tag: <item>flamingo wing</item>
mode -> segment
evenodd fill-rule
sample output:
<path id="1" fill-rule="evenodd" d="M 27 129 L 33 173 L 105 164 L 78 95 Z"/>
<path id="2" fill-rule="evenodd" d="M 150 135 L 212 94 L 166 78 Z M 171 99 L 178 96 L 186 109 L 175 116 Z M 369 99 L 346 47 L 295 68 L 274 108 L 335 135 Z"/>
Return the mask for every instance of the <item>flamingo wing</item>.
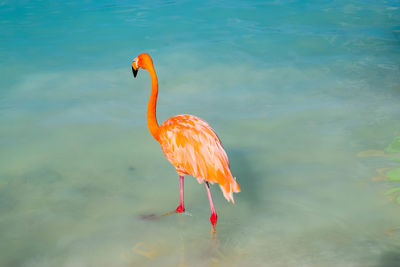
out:
<path id="1" fill-rule="evenodd" d="M 168 160 L 173 164 L 180 175 L 187 174 L 194 176 L 200 184 L 203 180 L 212 183 L 218 182 L 225 198 L 229 201 L 234 201 L 232 192 L 240 192 L 240 188 L 235 179 L 232 175 L 230 170 L 228 158 L 218 137 L 212 128 L 204 121 L 194 116 L 188 115 L 179 115 L 166 120 L 160 127 L 160 131 L 159 140 L 163 151 Z"/>

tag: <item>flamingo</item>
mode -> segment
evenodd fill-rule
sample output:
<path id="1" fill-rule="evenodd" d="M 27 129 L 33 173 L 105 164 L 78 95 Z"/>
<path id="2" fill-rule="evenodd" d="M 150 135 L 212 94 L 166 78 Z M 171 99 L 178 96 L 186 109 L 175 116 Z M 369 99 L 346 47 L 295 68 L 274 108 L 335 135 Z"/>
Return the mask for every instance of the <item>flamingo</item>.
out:
<path id="1" fill-rule="evenodd" d="M 210 220 L 214 234 L 216 230 L 217 216 L 213 203 L 210 191 L 209 184 L 218 183 L 226 200 L 230 202 L 234 203 L 233 192 L 237 193 L 240 192 L 240 187 L 231 173 L 228 158 L 220 140 L 214 130 L 203 120 L 197 117 L 190 115 L 178 115 L 170 118 L 159 126 L 156 116 L 156 107 L 158 92 L 158 82 L 152 59 L 147 53 L 142 53 L 133 60 L 132 65 L 132 71 L 135 79 L 140 68 L 147 70 L 150 74 L 152 87 L 151 93 L 147 109 L 147 122 L 149 130 L 154 139 L 158 141 L 164 154 L 170 163 L 175 167 L 179 177 L 180 185 L 180 203 L 176 210 L 166 214 L 177 213 L 182 213 L 185 211 L 184 202 L 184 175 L 190 175 L 196 178 L 200 185 L 204 180 L 208 196 L 211 212 Z"/>

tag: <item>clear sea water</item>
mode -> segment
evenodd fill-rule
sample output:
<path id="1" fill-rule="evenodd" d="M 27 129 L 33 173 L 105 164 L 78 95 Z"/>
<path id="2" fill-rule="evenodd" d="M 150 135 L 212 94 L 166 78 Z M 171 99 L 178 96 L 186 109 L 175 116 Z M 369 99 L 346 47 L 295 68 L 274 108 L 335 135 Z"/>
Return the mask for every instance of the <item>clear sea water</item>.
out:
<path id="1" fill-rule="evenodd" d="M 400 132 L 400 1 L 342 1 L 0 1 L 0 266 L 48 267 L 121 266 L 400 266 L 400 217 L 399 180 L 387 176 L 400 168 L 400 150 L 393 150 Z M 133 80 L 130 63 L 141 52 L 148 52 L 153 58 L 159 79 L 158 119 L 160 123 L 172 116 L 185 113 L 201 117 L 213 127 L 221 138 L 242 191 L 235 195 L 235 205 L 226 202 L 217 186 L 211 188 L 219 219 L 215 238 L 211 237 L 210 212 L 205 187 L 188 175 L 185 179 L 185 195 L 186 215 L 157 216 L 175 209 L 179 200 L 179 179 L 173 167 L 164 157 L 158 144 L 148 132 L 145 115 L 150 89 L 148 72 L 142 71 Z"/>

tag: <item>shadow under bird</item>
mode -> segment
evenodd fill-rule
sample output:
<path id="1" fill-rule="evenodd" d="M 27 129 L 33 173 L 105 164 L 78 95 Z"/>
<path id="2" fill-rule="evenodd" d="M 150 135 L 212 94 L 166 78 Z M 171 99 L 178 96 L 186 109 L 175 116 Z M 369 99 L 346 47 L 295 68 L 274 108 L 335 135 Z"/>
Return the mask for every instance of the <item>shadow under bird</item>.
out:
<path id="1" fill-rule="evenodd" d="M 226 200 L 234 202 L 233 193 L 240 193 L 240 188 L 235 178 L 231 174 L 228 157 L 215 131 L 203 120 L 197 117 L 190 115 L 178 115 L 170 118 L 159 126 L 156 116 L 156 107 L 158 92 L 158 81 L 151 57 L 146 53 L 142 53 L 132 61 L 132 67 L 133 76 L 136 77 L 140 68 L 146 69 L 150 74 L 152 86 L 151 93 L 147 109 L 147 122 L 149 130 L 155 140 L 159 142 L 162 150 L 166 157 L 176 169 L 180 179 L 180 204 L 175 211 L 166 214 L 181 213 L 185 211 L 183 186 L 184 182 L 184 175 L 190 175 L 196 178 L 199 183 L 205 182 L 207 192 L 210 205 L 211 213 L 210 219 L 214 233 L 217 221 L 217 214 L 214 207 L 209 187 L 209 183 L 218 183 Z"/>

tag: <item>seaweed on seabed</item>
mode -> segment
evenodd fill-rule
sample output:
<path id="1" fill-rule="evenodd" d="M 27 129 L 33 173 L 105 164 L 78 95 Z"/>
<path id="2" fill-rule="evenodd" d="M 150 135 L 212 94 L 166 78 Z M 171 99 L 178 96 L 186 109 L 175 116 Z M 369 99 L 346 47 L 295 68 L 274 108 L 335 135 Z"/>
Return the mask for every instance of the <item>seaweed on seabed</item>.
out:
<path id="1" fill-rule="evenodd" d="M 400 136 L 398 136 L 386 147 L 385 152 L 387 153 L 391 156 L 391 160 L 398 162 L 400 161 Z M 393 182 L 397 183 L 400 182 L 400 166 L 397 167 L 392 169 L 391 169 L 386 172 L 386 176 L 389 182 Z M 397 202 L 400 206 L 400 186 L 397 186 L 390 189 L 385 192 L 385 195 L 389 195 L 396 199 Z"/>
<path id="2" fill-rule="evenodd" d="M 394 201 L 395 200 L 400 206 L 400 166 L 392 168 L 380 168 L 376 170 L 378 175 L 371 180 L 376 181 L 387 181 L 391 185 L 395 184 L 388 190 L 384 194 Z M 395 162 L 400 162 L 400 136 L 398 136 L 383 150 L 367 150 L 357 153 L 357 157 L 385 157 Z M 393 236 L 396 232 L 400 232 L 400 225 L 386 230 L 387 234 Z"/>

